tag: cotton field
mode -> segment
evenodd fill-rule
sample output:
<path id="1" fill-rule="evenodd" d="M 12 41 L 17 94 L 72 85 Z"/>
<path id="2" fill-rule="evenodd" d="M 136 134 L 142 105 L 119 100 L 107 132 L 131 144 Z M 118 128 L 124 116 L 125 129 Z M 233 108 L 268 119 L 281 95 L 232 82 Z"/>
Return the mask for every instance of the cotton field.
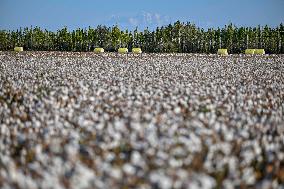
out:
<path id="1" fill-rule="evenodd" d="M 106 53 L 102 54 L 66 52 L 0 52 L 0 188 L 45 189 L 56 188 L 60 189 L 117 188 L 139 188 L 143 189 L 158 188 L 165 189 L 178 188 L 205 189 L 216 188 L 283 188 L 284 178 L 284 55 L 227 55 L 229 56 L 186 54 L 122 54 Z"/>

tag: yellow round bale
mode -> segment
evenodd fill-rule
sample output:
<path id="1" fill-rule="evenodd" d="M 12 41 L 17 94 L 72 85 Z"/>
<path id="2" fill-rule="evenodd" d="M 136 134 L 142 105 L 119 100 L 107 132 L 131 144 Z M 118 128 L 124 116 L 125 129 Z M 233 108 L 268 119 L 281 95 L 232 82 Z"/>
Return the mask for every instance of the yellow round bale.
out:
<path id="1" fill-rule="evenodd" d="M 218 49 L 217 54 L 220 55 L 228 55 L 228 53 L 227 49 Z"/>
<path id="2" fill-rule="evenodd" d="M 16 47 L 15 46 L 14 51 L 18 52 L 22 52 L 23 51 L 23 47 Z"/>
<path id="3" fill-rule="evenodd" d="M 260 55 L 264 55 L 265 54 L 265 50 L 263 49 L 255 49 L 254 55 L 255 54 Z"/>
<path id="4" fill-rule="evenodd" d="M 132 48 L 132 53 L 137 54 L 141 54 L 142 52 L 141 48 Z"/>
<path id="5" fill-rule="evenodd" d="M 118 51 L 118 53 L 123 54 L 124 54 L 128 53 L 128 49 L 126 48 L 119 48 Z"/>
<path id="6" fill-rule="evenodd" d="M 245 52 L 245 54 L 249 54 L 253 55 L 255 53 L 255 49 L 246 49 Z"/>
<path id="7" fill-rule="evenodd" d="M 100 54 L 98 53 L 103 53 L 104 51 L 104 49 L 102 48 L 96 48 L 95 47 L 94 52 Z"/>

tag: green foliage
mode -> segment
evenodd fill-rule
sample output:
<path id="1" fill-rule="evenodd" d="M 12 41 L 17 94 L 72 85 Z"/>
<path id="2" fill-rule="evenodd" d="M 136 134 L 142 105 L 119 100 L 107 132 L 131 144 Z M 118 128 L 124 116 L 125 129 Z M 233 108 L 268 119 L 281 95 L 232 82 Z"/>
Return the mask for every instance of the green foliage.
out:
<path id="1" fill-rule="evenodd" d="M 103 48 L 107 51 L 116 52 L 119 48 L 124 47 L 131 49 L 138 46 L 144 52 L 168 52 L 191 53 L 215 53 L 220 49 L 226 49 L 231 53 L 243 53 L 247 49 L 263 49 L 267 53 L 284 53 L 284 27 L 282 23 L 277 28 L 271 28 L 267 26 L 247 27 L 237 27 L 232 24 L 227 25 L 223 28 L 210 28 L 206 30 L 199 28 L 190 22 L 184 23 L 178 21 L 173 24 L 161 27 L 157 27 L 154 31 L 150 31 L 147 27 L 144 31 L 140 31 L 136 28 L 134 31 L 122 30 L 117 26 L 109 27 L 99 25 L 95 28 L 77 29 L 70 32 L 67 27 L 61 29 L 54 32 L 35 27 L 20 29 L 13 31 L 0 30 L 0 50 L 13 50 L 15 46 L 22 46 L 26 50 L 63 51 L 92 51 L 97 47 Z"/>

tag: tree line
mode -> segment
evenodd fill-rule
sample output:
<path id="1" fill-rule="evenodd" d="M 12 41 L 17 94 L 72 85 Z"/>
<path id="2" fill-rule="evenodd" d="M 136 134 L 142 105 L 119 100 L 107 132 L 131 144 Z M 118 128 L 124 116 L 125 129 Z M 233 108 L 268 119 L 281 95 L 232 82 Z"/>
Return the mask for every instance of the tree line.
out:
<path id="1" fill-rule="evenodd" d="M 275 54 L 284 53 L 284 25 L 282 24 L 274 28 L 268 26 L 246 27 L 238 27 L 232 24 L 228 24 L 222 28 L 211 28 L 207 29 L 201 28 L 190 22 L 184 23 L 178 21 L 173 24 L 157 28 L 151 31 L 147 28 L 142 31 L 138 31 L 137 27 L 134 31 L 122 30 L 116 25 L 111 27 L 100 25 L 95 28 L 90 27 L 83 29 L 79 28 L 75 30 L 70 31 L 65 27 L 56 31 L 51 31 L 37 27 L 32 27 L 22 28 L 15 30 L 0 30 L 0 50 L 4 51 L 11 50 L 16 46 L 23 46 L 25 50 L 38 51 L 91 51 L 96 47 L 101 47 L 110 52 L 116 51 L 120 47 L 124 47 L 131 49 L 134 47 L 140 47 L 143 52 L 156 53 L 168 52 L 187 53 L 216 53 L 217 49 L 222 48 L 227 48 L 230 53 L 243 53 L 246 48 L 263 48 L 266 52 Z"/>

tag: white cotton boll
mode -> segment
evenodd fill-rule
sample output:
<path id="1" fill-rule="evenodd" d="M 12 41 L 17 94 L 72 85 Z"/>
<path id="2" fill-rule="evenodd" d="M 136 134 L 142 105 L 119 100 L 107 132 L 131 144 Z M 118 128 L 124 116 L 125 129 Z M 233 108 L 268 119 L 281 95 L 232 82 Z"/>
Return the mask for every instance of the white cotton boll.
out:
<path id="1" fill-rule="evenodd" d="M 215 188 L 216 184 L 216 183 L 215 179 L 208 175 L 202 174 L 200 175 L 198 175 L 198 177 L 200 181 L 202 188 L 209 188 L 207 189 L 213 188 L 211 189 Z"/>
<path id="2" fill-rule="evenodd" d="M 182 161 L 178 160 L 174 158 L 171 158 L 169 161 L 169 165 L 172 167 L 181 167 L 182 165 Z"/>
<path id="3" fill-rule="evenodd" d="M 170 180 L 170 178 L 166 176 L 161 173 L 155 172 L 154 172 L 150 174 L 150 180 L 152 183 L 156 183 L 160 186 L 159 187 L 163 189 L 167 189 L 172 188 L 173 183 L 172 180 L 171 178 Z"/>
<path id="4" fill-rule="evenodd" d="M 243 174 L 242 179 L 247 183 L 245 184 L 251 185 L 255 184 L 256 179 L 254 173 L 253 169 L 251 168 L 246 168 L 243 170 Z"/>
<path id="5" fill-rule="evenodd" d="M 123 132 L 126 130 L 126 127 L 123 121 L 116 121 L 114 124 L 114 128 L 118 131 Z"/>
<path id="6" fill-rule="evenodd" d="M 122 179 L 122 171 L 120 169 L 114 168 L 116 169 L 112 169 L 110 172 L 110 175 L 114 178 L 118 180 Z"/>
<path id="7" fill-rule="evenodd" d="M 93 171 L 83 165 L 77 164 L 76 169 L 76 173 L 77 173 L 75 177 L 71 179 L 73 180 L 71 181 L 75 189 L 76 188 L 90 188 L 92 185 L 92 181 L 94 181 L 95 177 L 95 175 Z"/>
<path id="8" fill-rule="evenodd" d="M 181 108 L 180 107 L 176 107 L 174 110 L 174 111 L 176 114 L 180 114 L 181 112 Z"/>
<path id="9" fill-rule="evenodd" d="M 135 174 L 135 169 L 132 165 L 127 163 L 128 164 L 123 165 L 123 170 L 126 174 L 133 175 Z"/>
<path id="10" fill-rule="evenodd" d="M 144 165 L 144 161 L 141 156 L 141 155 L 138 151 L 134 151 L 133 153 L 132 151 L 131 158 L 131 162 L 134 166 L 135 165 L 143 167 Z"/>
<path id="11" fill-rule="evenodd" d="M 234 133 L 231 131 L 227 131 L 229 132 L 225 132 L 227 133 L 223 136 L 225 136 L 225 140 L 228 141 L 232 141 L 234 138 Z"/>

